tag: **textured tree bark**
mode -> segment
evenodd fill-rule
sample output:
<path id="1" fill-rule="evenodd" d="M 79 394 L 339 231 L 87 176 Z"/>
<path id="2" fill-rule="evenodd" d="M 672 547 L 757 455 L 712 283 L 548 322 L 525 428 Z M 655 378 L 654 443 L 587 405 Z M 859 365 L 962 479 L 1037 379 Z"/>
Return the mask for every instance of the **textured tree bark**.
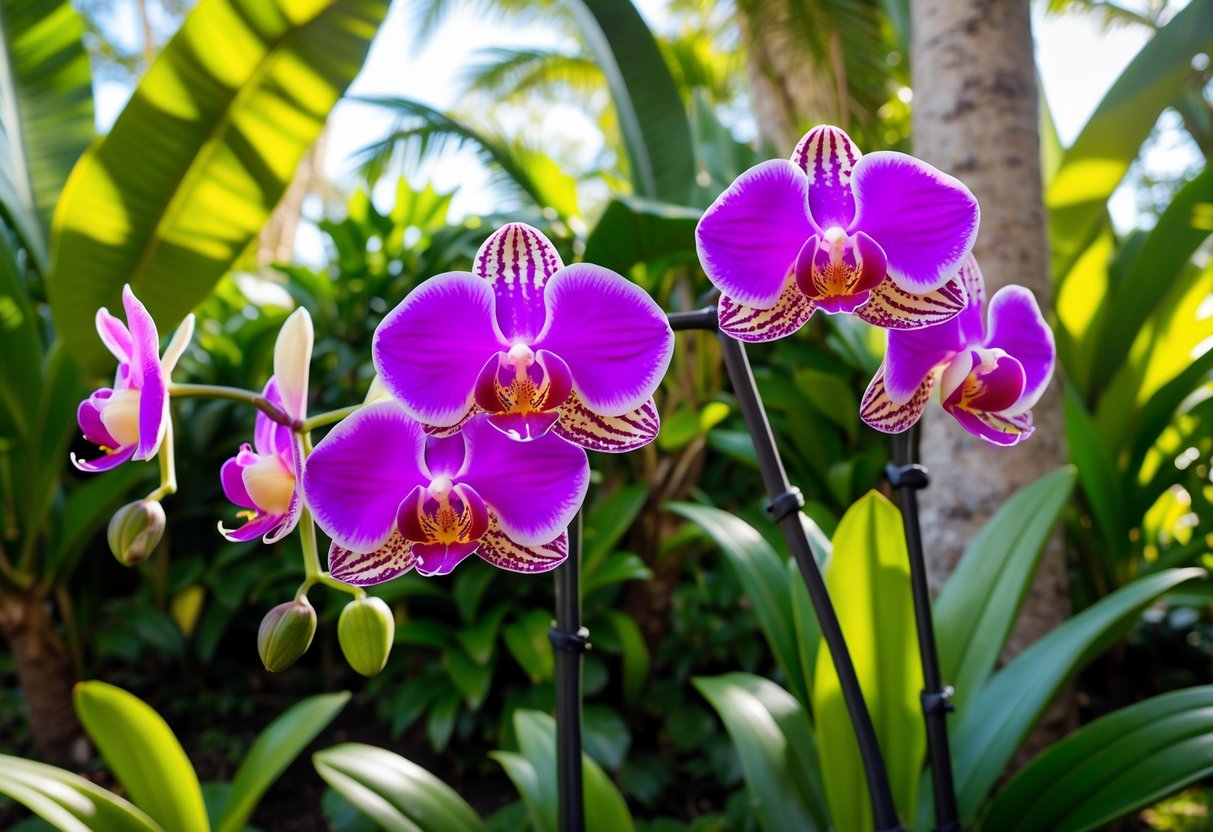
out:
<path id="1" fill-rule="evenodd" d="M 975 253 L 985 276 L 988 296 L 1010 282 L 1032 289 L 1047 317 L 1051 317 L 1052 296 L 1040 159 L 1038 104 L 1029 4 L 1021 0 L 911 0 L 912 30 L 913 132 L 916 155 L 963 180 L 978 197 L 983 215 Z M 937 591 L 977 531 L 1014 491 L 1066 462 L 1059 385 L 1056 381 L 1033 412 L 1037 431 L 1024 445 L 1002 450 L 970 436 L 936 407 L 924 417 L 921 453 L 932 474 L 931 487 L 924 492 L 922 520 L 932 588 Z M 1009 645 L 1009 654 L 1016 653 L 1064 620 L 1069 612 L 1064 553 L 1060 538 L 1055 536 L 1048 548 Z"/>
<path id="2" fill-rule="evenodd" d="M 80 763 L 88 757 L 87 743 L 73 706 L 72 693 L 74 674 L 70 657 L 55 632 L 53 624 L 39 592 L 27 592 L 23 594 L 0 594 L 0 631 L 12 652 L 19 683 L 27 709 L 33 742 L 38 753 L 44 760 L 57 763 Z"/>

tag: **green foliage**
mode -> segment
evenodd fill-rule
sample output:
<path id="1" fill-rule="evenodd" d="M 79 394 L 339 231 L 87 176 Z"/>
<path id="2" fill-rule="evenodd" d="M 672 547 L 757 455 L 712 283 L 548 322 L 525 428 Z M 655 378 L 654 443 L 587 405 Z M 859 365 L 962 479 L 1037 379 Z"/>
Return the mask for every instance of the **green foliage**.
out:
<path id="1" fill-rule="evenodd" d="M 84 778 L 59 768 L 15 757 L 0 754 L 0 793 L 8 796 L 25 806 L 41 818 L 63 832 L 161 832 L 160 827 L 132 804 Z"/>

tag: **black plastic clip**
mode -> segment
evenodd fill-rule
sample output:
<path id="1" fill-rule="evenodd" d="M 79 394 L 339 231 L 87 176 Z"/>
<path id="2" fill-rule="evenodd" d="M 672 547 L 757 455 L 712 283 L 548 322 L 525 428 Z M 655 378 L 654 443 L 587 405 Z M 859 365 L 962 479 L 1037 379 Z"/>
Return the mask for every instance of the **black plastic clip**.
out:
<path id="1" fill-rule="evenodd" d="M 955 691 L 951 685 L 946 685 L 942 691 L 934 692 L 922 691 L 921 696 L 921 701 L 924 714 L 934 714 L 955 712 L 955 707 L 951 701 Z"/>
<path id="2" fill-rule="evenodd" d="M 797 487 L 790 487 L 788 490 L 771 500 L 767 508 L 773 519 L 777 522 L 794 513 L 799 512 L 805 503 L 802 492 Z"/>
<path id="3" fill-rule="evenodd" d="M 926 488 L 929 484 L 928 468 L 920 464 L 900 465 L 889 463 L 885 470 L 886 478 L 894 488 L 908 488 L 919 490 Z"/>
<path id="4" fill-rule="evenodd" d="M 584 653 L 590 649 L 589 630 L 585 627 L 581 627 L 575 633 L 559 630 L 554 626 L 549 629 L 549 639 L 555 649 L 574 654 Z"/>

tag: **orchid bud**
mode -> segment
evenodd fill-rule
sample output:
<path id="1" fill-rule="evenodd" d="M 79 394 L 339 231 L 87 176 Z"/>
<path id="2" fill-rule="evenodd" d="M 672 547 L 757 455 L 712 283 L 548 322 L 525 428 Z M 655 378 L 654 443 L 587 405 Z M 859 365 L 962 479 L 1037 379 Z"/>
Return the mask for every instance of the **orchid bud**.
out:
<path id="1" fill-rule="evenodd" d="M 120 563 L 126 566 L 133 566 L 145 560 L 160 542 L 166 526 L 166 515 L 159 501 L 144 499 L 124 505 L 112 517 L 108 527 L 107 538 L 111 551 Z"/>
<path id="2" fill-rule="evenodd" d="M 317 627 L 317 616 L 310 602 L 305 597 L 275 606 L 263 619 L 259 629 L 257 641 L 259 655 L 266 669 L 271 672 L 279 672 L 288 668 L 304 654 L 310 645 Z"/>
<path id="3" fill-rule="evenodd" d="M 300 307 L 287 318 L 280 331 L 274 349 L 274 373 L 285 412 L 293 419 L 299 420 L 305 417 L 308 391 L 308 376 L 314 340 L 313 324 L 309 314 L 305 308 Z"/>
<path id="4" fill-rule="evenodd" d="M 342 610 L 338 624 L 338 635 L 340 646 L 349 665 L 359 674 L 369 677 L 378 674 L 385 665 L 394 640 L 395 622 L 391 610 L 381 598 L 369 597 L 351 602 Z"/>

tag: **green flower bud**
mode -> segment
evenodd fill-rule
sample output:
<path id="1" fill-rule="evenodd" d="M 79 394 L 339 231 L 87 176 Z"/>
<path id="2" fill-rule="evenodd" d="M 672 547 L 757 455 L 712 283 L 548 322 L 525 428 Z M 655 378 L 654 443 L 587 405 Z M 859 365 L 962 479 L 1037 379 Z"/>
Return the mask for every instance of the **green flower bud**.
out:
<path id="1" fill-rule="evenodd" d="M 119 562 L 127 566 L 132 566 L 145 560 L 160 542 L 166 525 L 165 511 L 157 500 L 144 499 L 124 505 L 112 517 L 108 527 L 107 537 L 110 549 Z"/>
<path id="2" fill-rule="evenodd" d="M 317 627 L 316 611 L 305 597 L 299 600 L 281 604 L 273 608 L 263 619 L 259 629 L 257 641 L 259 655 L 266 669 L 271 672 L 279 672 L 288 668 L 304 654 L 310 645 Z"/>
<path id="3" fill-rule="evenodd" d="M 395 623 L 391 610 L 381 598 L 368 597 L 361 600 L 352 601 L 343 610 L 338 621 L 338 635 L 340 646 L 349 665 L 359 674 L 370 677 L 380 672 L 385 665 L 394 640 Z"/>

